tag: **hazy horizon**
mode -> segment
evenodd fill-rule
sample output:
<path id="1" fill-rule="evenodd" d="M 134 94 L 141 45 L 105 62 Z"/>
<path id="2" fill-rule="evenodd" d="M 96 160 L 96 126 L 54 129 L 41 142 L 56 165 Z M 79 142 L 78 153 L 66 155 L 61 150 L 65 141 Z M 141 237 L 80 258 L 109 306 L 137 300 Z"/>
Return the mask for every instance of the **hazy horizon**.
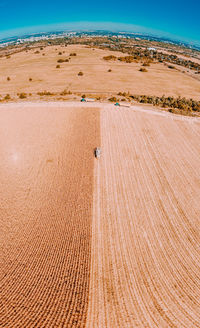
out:
<path id="1" fill-rule="evenodd" d="M 30 26 L 22 28 L 12 29 L 10 30 L 0 31 L 0 40 L 8 38 L 16 37 L 20 37 L 24 35 L 42 33 L 54 32 L 63 31 L 83 31 L 102 30 L 116 32 L 121 32 L 145 34 L 157 37 L 163 38 L 167 38 L 171 39 L 175 41 L 185 42 L 200 46 L 200 40 L 190 39 L 162 31 L 149 28 L 143 26 L 139 26 L 131 24 L 118 23 L 108 22 L 88 22 L 82 21 L 84 22 L 75 22 L 67 23 L 51 24 L 35 26 Z"/>

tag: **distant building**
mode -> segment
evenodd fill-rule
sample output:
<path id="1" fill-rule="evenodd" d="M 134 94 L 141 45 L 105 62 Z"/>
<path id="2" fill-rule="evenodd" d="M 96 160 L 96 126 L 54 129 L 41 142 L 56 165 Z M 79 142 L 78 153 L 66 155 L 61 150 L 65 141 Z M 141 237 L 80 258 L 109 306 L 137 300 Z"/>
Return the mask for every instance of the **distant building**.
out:
<path id="1" fill-rule="evenodd" d="M 157 49 L 152 47 L 148 47 L 150 48 L 147 48 L 147 50 L 152 51 L 157 51 Z"/>

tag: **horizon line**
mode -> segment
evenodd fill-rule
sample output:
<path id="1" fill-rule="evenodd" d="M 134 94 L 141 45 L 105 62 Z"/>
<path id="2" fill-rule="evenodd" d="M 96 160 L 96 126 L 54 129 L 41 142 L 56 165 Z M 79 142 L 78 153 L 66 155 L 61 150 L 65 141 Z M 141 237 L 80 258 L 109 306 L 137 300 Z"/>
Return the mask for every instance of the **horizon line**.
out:
<path id="1" fill-rule="evenodd" d="M 7 38 L 18 37 L 36 33 L 42 33 L 63 31 L 67 31 L 75 29 L 81 31 L 88 31 L 92 29 L 106 31 L 118 32 L 137 33 L 145 34 L 150 35 L 155 37 L 166 38 L 170 39 L 174 41 L 185 42 L 192 45 L 200 46 L 200 40 L 196 40 L 187 38 L 173 34 L 168 32 L 150 28 L 148 27 L 138 25 L 122 23 L 110 22 L 101 22 L 81 21 L 76 22 L 60 23 L 30 26 L 0 31 L 0 40 L 3 40 Z"/>

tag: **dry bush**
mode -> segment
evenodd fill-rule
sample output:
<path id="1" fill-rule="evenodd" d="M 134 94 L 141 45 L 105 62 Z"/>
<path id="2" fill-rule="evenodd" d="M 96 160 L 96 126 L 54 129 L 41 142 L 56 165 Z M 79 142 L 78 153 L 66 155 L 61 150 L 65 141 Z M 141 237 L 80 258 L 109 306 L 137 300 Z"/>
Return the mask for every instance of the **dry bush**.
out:
<path id="1" fill-rule="evenodd" d="M 68 90 L 64 89 L 66 90 L 63 90 L 60 94 L 61 96 L 70 95 L 72 94 L 72 92 Z"/>
<path id="2" fill-rule="evenodd" d="M 55 95 L 55 94 L 48 91 L 45 91 L 41 92 L 37 92 L 37 95 L 42 96 L 51 96 Z"/>
<path id="3" fill-rule="evenodd" d="M 117 102 L 118 101 L 116 97 L 112 97 L 108 99 L 110 102 Z"/>
<path id="4" fill-rule="evenodd" d="M 59 52 L 58 55 L 62 55 L 62 52 Z"/>
<path id="5" fill-rule="evenodd" d="M 139 71 L 142 72 L 148 72 L 148 70 L 144 68 L 140 68 Z"/>
<path id="6" fill-rule="evenodd" d="M 35 51 L 35 54 L 39 54 L 40 52 L 39 51 Z"/>
<path id="7" fill-rule="evenodd" d="M 81 70 L 78 74 L 78 76 L 83 76 L 83 72 Z"/>
<path id="8" fill-rule="evenodd" d="M 25 93 L 20 93 L 19 96 L 20 99 L 24 99 L 27 98 L 27 94 Z"/>
<path id="9" fill-rule="evenodd" d="M 150 63 L 148 62 L 144 62 L 142 66 L 146 67 L 150 66 Z"/>
<path id="10" fill-rule="evenodd" d="M 4 98 L 4 100 L 10 100 L 11 98 L 9 94 L 7 94 Z"/>
<path id="11" fill-rule="evenodd" d="M 108 55 L 110 56 L 104 56 L 103 59 L 107 61 L 112 60 L 117 60 L 117 57 L 113 55 Z"/>
<path id="12" fill-rule="evenodd" d="M 32 80 L 32 78 L 29 78 L 30 83 Z"/>
<path id="13" fill-rule="evenodd" d="M 60 63 L 69 62 L 69 59 L 58 59 L 57 62 Z"/>
<path id="14" fill-rule="evenodd" d="M 123 62 L 130 63 L 135 62 L 135 58 L 132 56 L 126 56 L 122 57 L 118 57 L 118 60 Z"/>
<path id="15" fill-rule="evenodd" d="M 77 54 L 75 53 L 70 53 L 71 58 L 73 56 L 77 56 Z"/>
<path id="16" fill-rule="evenodd" d="M 173 109 L 173 113 L 175 109 L 179 110 L 179 113 L 183 114 L 190 113 L 193 111 L 196 112 L 200 112 L 200 101 L 196 101 L 192 99 L 180 98 L 182 97 L 175 98 L 170 96 L 165 98 L 164 94 L 162 97 L 155 96 L 139 95 L 132 95 L 129 97 L 136 101 L 142 103 L 146 103 L 151 104 L 155 106 L 159 106 L 163 108 L 169 108 Z"/>
<path id="17" fill-rule="evenodd" d="M 118 94 L 119 96 L 128 97 L 129 95 L 129 91 L 128 93 L 124 92 L 119 92 Z"/>
<path id="18" fill-rule="evenodd" d="M 7 81 L 10 81 L 11 80 L 10 77 L 7 77 Z"/>
<path id="19" fill-rule="evenodd" d="M 168 68 L 173 69 L 174 69 L 176 68 L 172 65 L 168 65 Z"/>
<path id="20" fill-rule="evenodd" d="M 56 65 L 56 68 L 60 68 L 60 65 Z"/>
<path id="21" fill-rule="evenodd" d="M 108 69 L 108 72 L 112 72 L 112 70 L 110 69 Z"/>

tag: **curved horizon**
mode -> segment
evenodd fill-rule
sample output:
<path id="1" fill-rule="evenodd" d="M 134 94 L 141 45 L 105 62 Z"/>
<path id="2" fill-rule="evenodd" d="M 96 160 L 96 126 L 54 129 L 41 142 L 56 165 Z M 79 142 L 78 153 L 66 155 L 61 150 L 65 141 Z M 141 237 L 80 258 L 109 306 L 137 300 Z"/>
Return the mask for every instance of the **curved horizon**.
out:
<path id="1" fill-rule="evenodd" d="M 11 29 L 0 31 L 0 40 L 7 39 L 5 38 L 19 37 L 31 34 L 41 33 L 45 33 L 63 31 L 85 31 L 100 30 L 105 31 L 120 32 L 135 33 L 157 37 L 170 39 L 174 41 L 186 42 L 195 45 L 200 46 L 200 40 L 191 39 L 187 38 L 164 31 L 153 29 L 148 27 L 131 24 L 120 23 L 112 22 L 93 22 L 81 21 L 79 22 L 61 23 L 55 24 L 51 24 L 22 27 L 21 28 Z"/>

